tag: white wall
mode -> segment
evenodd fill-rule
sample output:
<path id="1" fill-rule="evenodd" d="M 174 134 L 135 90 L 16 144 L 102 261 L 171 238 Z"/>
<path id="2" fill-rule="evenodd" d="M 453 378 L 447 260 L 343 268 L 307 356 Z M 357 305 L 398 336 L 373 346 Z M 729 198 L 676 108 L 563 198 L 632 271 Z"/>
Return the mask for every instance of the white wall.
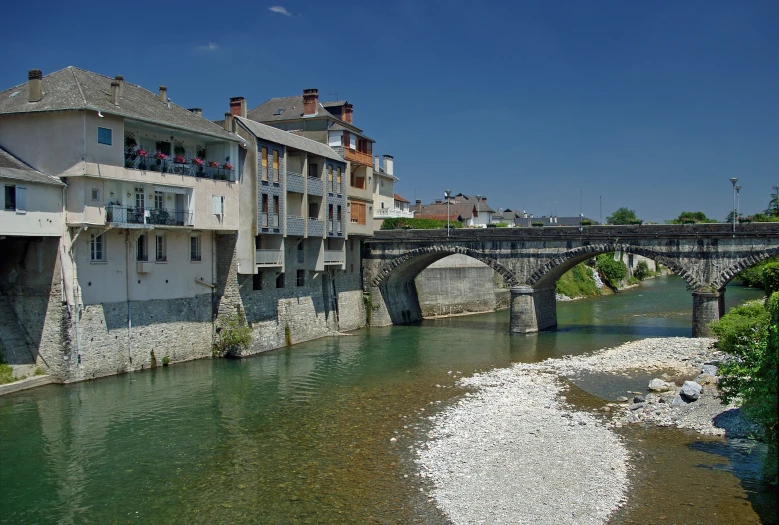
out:
<path id="1" fill-rule="evenodd" d="M 63 232 L 62 193 L 63 187 L 51 185 L 0 178 L 0 234 L 7 235 L 46 236 L 61 236 Z M 25 211 L 5 210 L 5 186 L 25 187 Z"/>
<path id="2" fill-rule="evenodd" d="M 135 257 L 136 253 L 135 243 L 141 230 L 129 230 L 109 230 L 103 234 L 106 262 L 92 262 L 90 256 L 91 234 L 95 232 L 93 227 L 81 232 L 73 248 L 73 252 L 77 265 L 78 279 L 84 304 L 93 304 L 126 301 L 129 289 L 130 300 L 137 301 L 156 299 L 185 298 L 212 292 L 209 287 L 196 283 L 195 279 L 202 279 L 209 283 L 213 283 L 212 246 L 212 233 L 207 231 L 200 232 L 201 240 L 201 262 L 190 262 L 190 232 L 179 230 L 154 230 L 145 232 L 148 236 L 148 273 L 138 273 Z M 167 246 L 167 262 L 155 262 L 155 237 L 157 233 L 165 233 Z M 129 251 L 129 273 L 126 245 L 126 239 L 130 240 Z"/>

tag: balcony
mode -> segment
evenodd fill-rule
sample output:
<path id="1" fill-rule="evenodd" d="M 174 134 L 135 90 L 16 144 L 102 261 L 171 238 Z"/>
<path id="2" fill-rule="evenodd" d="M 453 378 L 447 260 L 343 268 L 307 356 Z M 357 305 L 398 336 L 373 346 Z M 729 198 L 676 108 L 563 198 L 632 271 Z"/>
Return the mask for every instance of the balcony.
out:
<path id="1" fill-rule="evenodd" d="M 302 237 L 304 234 L 304 228 L 305 220 L 303 217 L 289 216 L 287 218 L 287 227 L 286 231 L 287 235 L 298 236 Z"/>
<path id="2" fill-rule="evenodd" d="M 282 266 L 282 252 L 279 250 L 259 249 L 255 251 L 255 261 L 258 266 L 273 267 L 278 266 Z"/>
<path id="3" fill-rule="evenodd" d="M 345 261 L 345 255 L 342 250 L 324 250 L 324 264 L 334 264 L 343 265 Z"/>
<path id="4" fill-rule="evenodd" d="M 300 193 L 304 193 L 304 179 L 302 175 L 298 173 L 287 171 L 287 180 L 286 184 L 287 191 L 295 192 Z"/>
<path id="5" fill-rule="evenodd" d="M 156 225 L 169 226 L 193 226 L 193 215 L 191 211 L 187 210 L 173 210 L 149 208 L 141 208 L 129 206 L 115 205 L 106 205 L 106 223 L 123 224 Z"/>
<path id="6" fill-rule="evenodd" d="M 323 221 L 315 218 L 308 218 L 308 228 L 307 235 L 310 237 L 322 237 L 323 233 Z"/>
<path id="7" fill-rule="evenodd" d="M 307 187 L 309 195 L 313 195 L 320 196 L 323 194 L 323 183 L 321 179 L 313 177 L 308 177 L 307 180 L 308 187 Z"/>
<path id="8" fill-rule="evenodd" d="M 378 208 L 374 210 L 374 217 L 379 219 L 392 218 L 414 218 L 414 212 L 410 210 L 405 210 L 398 208 Z"/>
<path id="9" fill-rule="evenodd" d="M 236 171 L 230 163 L 220 164 L 214 161 L 207 161 L 200 159 L 186 159 L 181 156 L 160 158 L 150 154 L 143 155 L 142 149 L 140 155 L 138 151 L 131 153 L 125 153 L 125 168 L 146 171 L 175 174 L 215 180 L 221 180 L 234 182 L 236 178 Z"/>
<path id="10" fill-rule="evenodd" d="M 345 160 L 366 166 L 373 167 L 373 161 L 372 154 L 358 151 L 353 149 L 343 147 L 343 155 Z"/>

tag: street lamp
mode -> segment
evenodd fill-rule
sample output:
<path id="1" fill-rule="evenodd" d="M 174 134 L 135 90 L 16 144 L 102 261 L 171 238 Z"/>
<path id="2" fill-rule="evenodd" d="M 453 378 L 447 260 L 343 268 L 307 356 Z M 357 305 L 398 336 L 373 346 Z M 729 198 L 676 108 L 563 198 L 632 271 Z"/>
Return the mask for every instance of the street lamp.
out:
<path id="1" fill-rule="evenodd" d="M 482 196 L 483 195 L 476 195 L 477 201 L 477 224 L 480 219 L 480 204 Z"/>
<path id="2" fill-rule="evenodd" d="M 730 182 L 732 183 L 733 187 L 733 221 L 732 219 L 733 227 L 733 231 L 735 234 L 736 222 L 736 183 L 738 182 L 738 178 L 730 178 Z"/>
<path id="3" fill-rule="evenodd" d="M 735 186 L 736 194 L 736 215 L 740 220 L 740 190 L 742 186 L 741 185 L 737 185 Z"/>
<path id="4" fill-rule="evenodd" d="M 447 237 L 449 237 L 450 223 L 450 211 L 449 213 L 450 203 L 449 199 L 451 192 L 451 190 L 445 190 L 445 196 L 447 203 Z"/>

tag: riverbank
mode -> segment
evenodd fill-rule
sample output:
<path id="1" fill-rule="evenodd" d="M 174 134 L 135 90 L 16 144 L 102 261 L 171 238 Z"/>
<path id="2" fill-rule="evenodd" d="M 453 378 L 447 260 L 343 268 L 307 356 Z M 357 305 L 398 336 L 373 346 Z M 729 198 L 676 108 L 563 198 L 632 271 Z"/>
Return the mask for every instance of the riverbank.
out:
<path id="1" fill-rule="evenodd" d="M 631 423 L 649 423 L 693 429 L 707 435 L 745 436 L 750 430 L 735 407 L 723 406 L 716 397 L 715 376 L 698 377 L 706 364 L 709 373 L 723 355 L 712 347 L 713 339 L 659 338 L 635 341 L 587 355 L 559 358 L 531 364 L 524 363 L 463 379 L 458 385 L 475 390 L 434 418 L 429 442 L 418 451 L 419 474 L 432 480 L 434 487 L 430 494 L 438 507 L 456 524 L 498 522 L 553 524 L 605 523 L 611 513 L 626 502 L 630 457 L 619 437 L 609 429 Z M 662 392 L 636 391 L 614 400 L 605 400 L 602 408 L 593 413 L 577 409 L 566 403 L 567 383 L 589 373 L 628 375 L 637 371 L 655 371 L 668 389 Z M 686 380 L 698 378 L 703 385 L 695 401 L 678 393 Z"/>

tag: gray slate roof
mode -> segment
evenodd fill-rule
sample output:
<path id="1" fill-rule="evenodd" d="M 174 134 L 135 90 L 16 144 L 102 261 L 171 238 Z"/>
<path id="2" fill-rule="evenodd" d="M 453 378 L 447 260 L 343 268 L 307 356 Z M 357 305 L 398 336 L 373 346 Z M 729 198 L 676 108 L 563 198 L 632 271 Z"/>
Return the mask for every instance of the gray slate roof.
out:
<path id="1" fill-rule="evenodd" d="M 344 162 L 344 159 L 331 148 L 325 144 L 284 131 L 278 129 L 246 118 L 235 117 L 235 120 L 241 124 L 258 138 L 304 151 L 337 161 Z"/>
<path id="2" fill-rule="evenodd" d="M 251 110 L 247 111 L 247 118 L 259 122 L 269 122 L 303 119 L 303 95 L 297 95 L 295 96 L 273 98 Z M 321 118 L 323 117 L 337 120 L 336 125 L 341 125 L 345 127 L 339 128 L 354 132 L 361 133 L 361 129 L 340 120 L 340 116 L 333 115 L 326 109 L 323 103 L 319 102 L 317 115 L 306 118 Z M 327 107 L 333 107 L 341 102 L 326 102 Z M 280 109 L 285 110 L 279 115 L 274 114 Z"/>
<path id="3" fill-rule="evenodd" d="M 6 150 L 0 147 L 0 177 L 16 180 L 62 186 L 66 185 L 57 177 L 47 175 L 33 168 L 14 156 Z"/>
<path id="4" fill-rule="evenodd" d="M 28 99 L 28 82 L 0 92 L 0 114 L 12 114 L 75 110 L 92 110 L 136 120 L 193 132 L 236 142 L 241 140 L 237 135 L 230 133 L 208 120 L 173 103 L 167 104 L 162 102 L 158 95 L 140 86 L 124 81 L 124 95 L 119 100 L 119 106 L 112 105 L 110 98 L 112 78 L 70 66 L 61 70 L 44 76 L 42 82 L 43 97 L 40 101 L 31 103 Z"/>

